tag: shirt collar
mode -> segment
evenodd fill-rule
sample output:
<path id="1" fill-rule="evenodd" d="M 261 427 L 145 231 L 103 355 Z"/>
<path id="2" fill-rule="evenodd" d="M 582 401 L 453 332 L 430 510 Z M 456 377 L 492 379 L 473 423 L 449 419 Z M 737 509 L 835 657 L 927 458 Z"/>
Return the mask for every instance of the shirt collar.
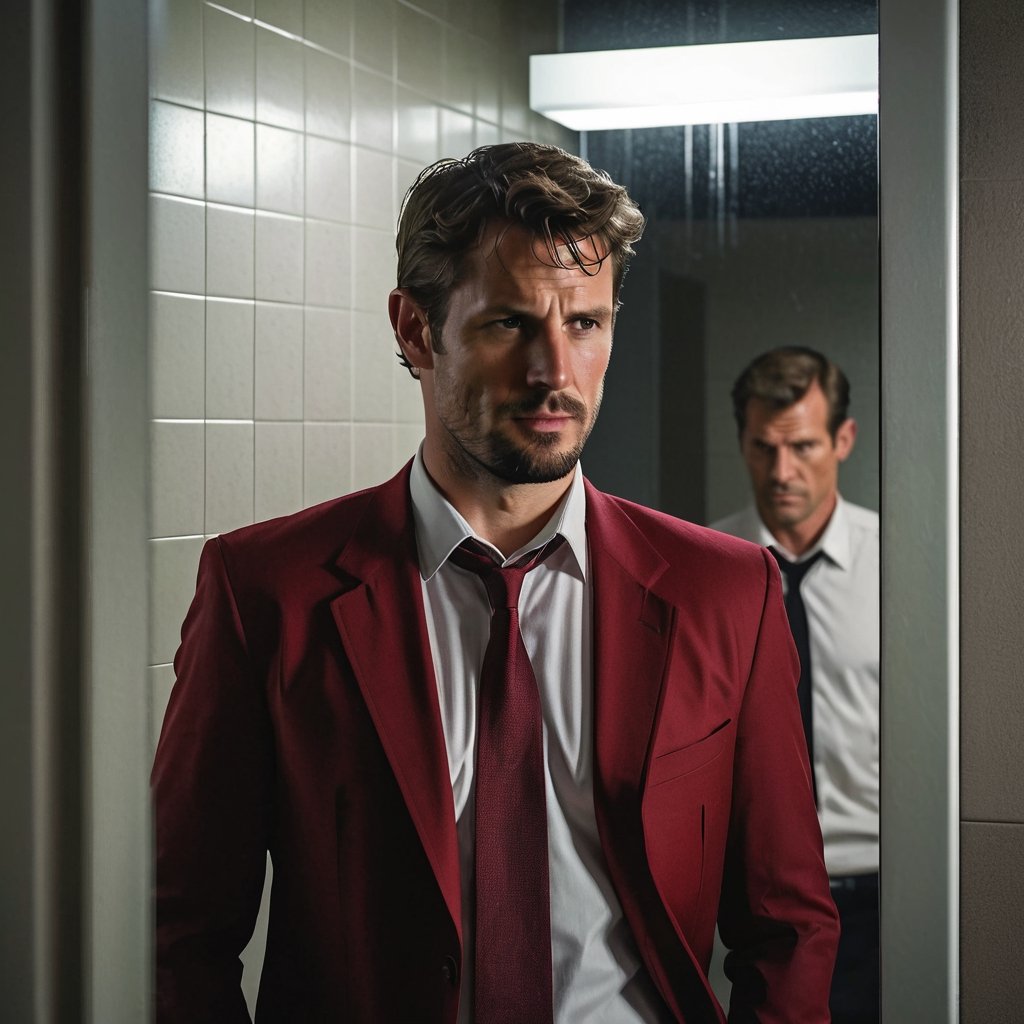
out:
<path id="1" fill-rule="evenodd" d="M 771 546 L 789 561 L 802 562 L 821 552 L 841 569 L 848 569 L 850 562 L 850 525 L 846 505 L 841 496 L 837 494 L 836 506 L 818 542 L 800 556 L 795 558 L 771 533 L 758 516 L 759 537 L 758 542 L 765 546 Z"/>
<path id="2" fill-rule="evenodd" d="M 410 489 L 421 577 L 426 581 L 434 575 L 456 547 L 469 537 L 475 539 L 493 553 L 497 561 L 501 561 L 501 554 L 489 543 L 476 535 L 465 519 L 434 485 L 424 465 L 421 446 L 414 459 L 410 475 Z M 511 564 L 528 552 L 541 547 L 557 535 L 562 535 L 575 558 L 582 579 L 586 579 L 586 556 L 585 497 L 582 470 L 577 466 L 570 486 L 548 521 L 532 540 L 510 555 L 502 564 Z"/>

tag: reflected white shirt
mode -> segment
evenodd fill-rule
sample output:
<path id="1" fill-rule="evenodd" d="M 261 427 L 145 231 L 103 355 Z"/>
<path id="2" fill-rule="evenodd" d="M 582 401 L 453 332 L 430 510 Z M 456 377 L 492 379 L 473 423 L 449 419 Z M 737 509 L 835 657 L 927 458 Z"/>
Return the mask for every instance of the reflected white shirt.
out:
<path id="1" fill-rule="evenodd" d="M 776 540 L 752 507 L 712 524 L 712 528 L 773 548 L 790 561 L 804 561 L 821 550 L 825 556 L 809 569 L 800 587 L 808 618 L 812 681 L 814 767 L 826 864 L 831 876 L 870 873 L 879 869 L 879 514 L 840 499 L 822 536 L 815 546 L 797 559 Z"/>
<path id="2" fill-rule="evenodd" d="M 562 535 L 567 542 L 525 576 L 519 603 L 520 630 L 538 682 L 543 713 L 552 933 L 554 1020 L 557 1024 L 631 1024 L 660 1021 L 658 1002 L 607 874 L 593 807 L 592 607 L 585 522 L 585 495 L 582 473 L 578 466 L 571 486 L 550 519 L 533 540 L 505 559 L 493 546 L 476 537 L 504 565 Z M 435 488 L 418 453 L 412 468 L 410 483 L 426 618 L 446 744 L 460 847 L 464 946 L 459 1023 L 472 1022 L 474 799 L 477 685 L 489 634 L 491 612 L 481 578 L 447 561 L 452 550 L 474 533 L 461 515 Z"/>

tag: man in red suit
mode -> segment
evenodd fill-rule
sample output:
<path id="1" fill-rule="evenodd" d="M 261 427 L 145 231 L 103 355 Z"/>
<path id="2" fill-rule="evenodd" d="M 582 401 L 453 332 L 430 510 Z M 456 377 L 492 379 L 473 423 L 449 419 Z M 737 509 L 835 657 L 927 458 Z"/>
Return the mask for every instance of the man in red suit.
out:
<path id="1" fill-rule="evenodd" d="M 259 1022 L 546 1024 L 725 1021 L 706 979 L 716 922 L 729 950 L 730 1021 L 824 1023 L 838 928 L 825 872 L 796 695 L 797 664 L 773 559 L 764 550 L 596 491 L 576 465 L 600 405 L 622 275 L 644 222 L 623 188 L 555 147 L 519 143 L 487 147 L 424 170 L 407 197 L 398 234 L 398 283 L 389 306 L 402 361 L 421 386 L 426 436 L 414 460 L 385 484 L 209 541 L 204 550 L 153 773 L 156 820 L 158 1019 L 164 1022 L 247 1022 L 238 957 L 254 927 L 268 850 L 274 865 L 267 946 L 256 1015 Z"/>

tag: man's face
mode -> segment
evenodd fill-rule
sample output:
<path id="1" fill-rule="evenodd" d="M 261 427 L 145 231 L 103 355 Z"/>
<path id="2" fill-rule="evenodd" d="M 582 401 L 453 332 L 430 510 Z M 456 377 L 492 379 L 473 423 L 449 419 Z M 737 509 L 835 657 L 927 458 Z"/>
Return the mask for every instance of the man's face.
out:
<path id="1" fill-rule="evenodd" d="M 575 467 L 597 415 L 612 344 L 613 297 L 611 260 L 584 271 L 553 266 L 542 242 L 521 226 L 496 225 L 486 232 L 476 252 L 469 258 L 465 279 L 452 290 L 439 352 L 431 352 L 432 367 L 423 373 L 427 407 L 427 438 L 461 473 L 476 476 L 482 470 L 503 481 L 514 483 L 544 483 L 562 478 Z M 581 242 L 584 258 L 593 259 L 601 255 L 596 242 Z"/>
<path id="2" fill-rule="evenodd" d="M 828 401 L 816 381 L 800 400 L 785 408 L 777 409 L 757 398 L 749 400 L 746 410 L 746 424 L 741 439 L 741 450 L 751 478 L 758 510 L 765 525 L 775 534 L 804 530 L 820 532 L 827 522 L 835 505 L 839 464 L 846 459 L 852 449 L 856 431 L 854 420 L 848 419 L 838 428 L 834 441 L 828 430 Z"/>

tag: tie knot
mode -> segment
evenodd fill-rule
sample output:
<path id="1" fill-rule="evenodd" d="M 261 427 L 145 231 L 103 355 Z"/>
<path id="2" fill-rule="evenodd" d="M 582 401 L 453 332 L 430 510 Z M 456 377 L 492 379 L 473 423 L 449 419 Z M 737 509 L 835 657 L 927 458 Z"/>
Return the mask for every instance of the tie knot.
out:
<path id="1" fill-rule="evenodd" d="M 464 541 L 452 551 L 449 557 L 458 566 L 479 576 L 484 583 L 493 609 L 503 608 L 516 609 L 525 575 L 548 558 L 563 543 L 563 537 L 557 536 L 537 551 L 528 553 L 510 566 L 500 567 L 481 545 L 471 538 Z"/>
<path id="2" fill-rule="evenodd" d="M 804 577 L 813 565 L 823 556 L 824 552 L 820 550 L 808 559 L 800 562 L 793 562 L 785 558 L 773 547 L 769 547 L 787 581 L 788 586 L 795 589 L 799 587 Z"/>

